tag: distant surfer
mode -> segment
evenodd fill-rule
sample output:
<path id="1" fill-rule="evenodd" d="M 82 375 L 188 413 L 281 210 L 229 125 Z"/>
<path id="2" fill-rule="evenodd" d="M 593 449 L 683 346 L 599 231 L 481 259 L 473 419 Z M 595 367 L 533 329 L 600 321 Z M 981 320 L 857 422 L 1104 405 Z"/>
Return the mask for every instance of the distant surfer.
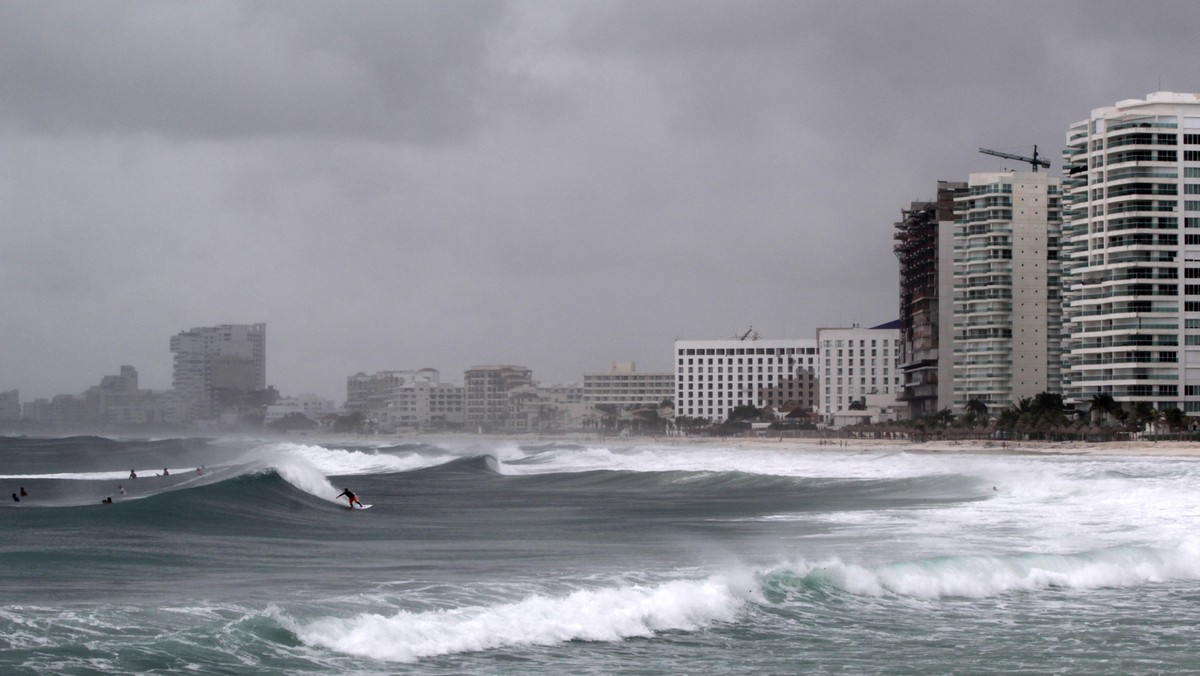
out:
<path id="1" fill-rule="evenodd" d="M 358 504 L 360 508 L 362 508 L 362 504 L 354 493 L 347 488 L 344 488 L 343 492 L 336 497 L 340 498 L 344 496 L 348 499 L 348 508 L 353 509 L 355 504 Z"/>
<path id="2" fill-rule="evenodd" d="M 159 476 L 169 476 L 169 470 L 166 468 L 164 468 L 163 473 Z"/>
<path id="3" fill-rule="evenodd" d="M 126 490 L 123 487 L 123 485 L 118 485 L 118 490 L 119 494 L 124 495 L 126 494 Z"/>
<path id="4" fill-rule="evenodd" d="M 14 502 L 20 502 L 20 499 L 16 493 L 12 493 L 12 498 Z"/>
<path id="5" fill-rule="evenodd" d="M 24 486 L 20 487 L 19 492 L 20 497 L 27 497 L 28 495 L 27 491 L 26 490 Z"/>
<path id="6" fill-rule="evenodd" d="M 135 471 L 131 469 L 129 477 L 131 479 L 136 479 L 137 475 Z"/>
<path id="7" fill-rule="evenodd" d="M 109 496 L 102 500 L 102 504 L 113 504 L 113 500 L 111 496 Z"/>

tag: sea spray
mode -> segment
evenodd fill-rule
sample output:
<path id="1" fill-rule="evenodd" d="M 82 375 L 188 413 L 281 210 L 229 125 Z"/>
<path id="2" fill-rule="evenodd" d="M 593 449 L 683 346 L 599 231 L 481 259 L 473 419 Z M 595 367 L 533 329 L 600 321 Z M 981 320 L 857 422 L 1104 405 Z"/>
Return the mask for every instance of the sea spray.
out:
<path id="1" fill-rule="evenodd" d="M 853 595 L 874 596 L 897 595 L 925 599 L 992 597 L 1015 591 L 1034 591 L 1053 588 L 1079 590 L 1128 587 L 1171 580 L 1200 580 L 1200 558 L 1194 543 L 1187 543 L 1173 550 L 1163 550 L 1140 547 L 1117 547 L 1073 554 L 1020 554 L 1001 556 L 948 556 L 870 566 L 833 559 L 815 563 L 801 561 L 764 572 L 764 585 L 778 597 L 816 588 L 836 589 Z"/>
<path id="2" fill-rule="evenodd" d="M 347 618 L 324 618 L 293 629 L 303 642 L 347 654 L 399 662 L 410 662 L 433 656 L 494 649 L 509 646 L 550 645 L 573 641 L 617 641 L 634 637 L 650 637 L 661 631 L 690 631 L 719 622 L 733 622 L 745 600 L 735 590 L 744 584 L 719 575 L 700 581 L 674 581 L 652 586 L 635 585 L 595 590 L 580 590 L 565 596 L 534 595 L 513 603 L 416 613 L 404 611 L 388 616 L 370 613 Z"/>

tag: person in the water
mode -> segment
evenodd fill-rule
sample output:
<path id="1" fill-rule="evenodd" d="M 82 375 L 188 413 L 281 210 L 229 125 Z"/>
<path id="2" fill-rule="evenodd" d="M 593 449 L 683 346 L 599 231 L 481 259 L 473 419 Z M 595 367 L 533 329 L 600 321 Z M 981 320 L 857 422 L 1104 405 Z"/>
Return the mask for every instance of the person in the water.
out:
<path id="1" fill-rule="evenodd" d="M 344 488 L 343 492 L 336 497 L 339 498 L 345 496 L 348 500 L 348 507 L 353 509 L 356 503 L 361 509 L 362 504 L 354 493 L 347 488 Z"/>

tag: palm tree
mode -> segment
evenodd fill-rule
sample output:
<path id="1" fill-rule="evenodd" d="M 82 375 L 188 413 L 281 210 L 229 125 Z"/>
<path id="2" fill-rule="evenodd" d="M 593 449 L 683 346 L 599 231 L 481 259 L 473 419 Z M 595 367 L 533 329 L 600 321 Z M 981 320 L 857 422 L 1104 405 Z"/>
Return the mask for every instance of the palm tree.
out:
<path id="1" fill-rule="evenodd" d="M 988 408 L 985 402 L 977 398 L 972 398 L 967 403 L 965 407 L 966 415 L 968 421 L 971 426 L 986 426 L 988 423 Z"/>
<path id="2" fill-rule="evenodd" d="M 1163 411 L 1163 416 L 1170 431 L 1177 432 L 1186 427 L 1186 416 L 1182 410 L 1177 407 L 1172 407 Z"/>
<path id="3" fill-rule="evenodd" d="M 1100 424 L 1107 421 L 1120 407 L 1110 393 L 1102 392 L 1098 392 L 1091 398 L 1089 412 L 1093 417 L 1093 422 Z"/>

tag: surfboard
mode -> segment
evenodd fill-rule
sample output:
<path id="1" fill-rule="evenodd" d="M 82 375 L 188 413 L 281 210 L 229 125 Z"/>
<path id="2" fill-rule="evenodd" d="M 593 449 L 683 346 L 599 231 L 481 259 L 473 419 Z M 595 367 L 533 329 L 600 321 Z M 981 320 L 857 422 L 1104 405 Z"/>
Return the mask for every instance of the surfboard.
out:
<path id="1" fill-rule="evenodd" d="M 365 510 L 370 508 L 373 506 L 370 504 L 361 504 L 360 502 L 360 506 L 359 509 Z"/>

